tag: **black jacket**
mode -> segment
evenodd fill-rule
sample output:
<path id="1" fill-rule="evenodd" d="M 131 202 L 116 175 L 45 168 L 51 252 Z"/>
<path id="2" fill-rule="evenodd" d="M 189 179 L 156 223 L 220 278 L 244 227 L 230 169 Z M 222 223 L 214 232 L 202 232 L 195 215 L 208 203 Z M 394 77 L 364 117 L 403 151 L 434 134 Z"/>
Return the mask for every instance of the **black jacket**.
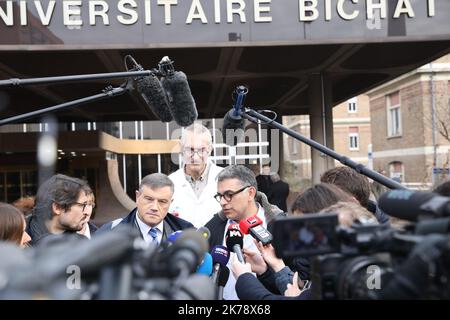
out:
<path id="1" fill-rule="evenodd" d="M 311 298 L 311 294 L 310 289 L 304 291 L 303 293 L 296 297 L 286 297 L 282 295 L 277 295 L 272 293 L 265 288 L 263 284 L 250 273 L 244 273 L 237 279 L 236 286 L 236 291 L 239 299 L 244 300 L 307 300 Z"/>
<path id="2" fill-rule="evenodd" d="M 49 232 L 44 221 L 37 216 L 33 214 L 26 217 L 26 231 L 31 238 L 31 241 L 27 244 L 34 247 L 39 245 L 42 243 L 53 242 L 54 240 L 53 238 L 59 239 L 63 237 L 72 235 L 75 237 L 79 237 L 82 239 L 87 238 L 81 235 L 74 231 L 67 230 L 61 234 L 54 234 Z"/>
<path id="3" fill-rule="evenodd" d="M 90 228 L 91 235 L 93 235 L 99 228 L 93 223 L 89 221 L 88 224 L 89 230 Z"/>
<path id="4" fill-rule="evenodd" d="M 256 178 L 258 189 L 258 191 L 264 193 L 267 197 L 269 200 L 270 198 L 272 187 L 272 182 L 269 175 L 258 175 Z"/>
<path id="5" fill-rule="evenodd" d="M 163 240 L 166 240 L 169 235 L 173 232 L 190 228 L 194 228 L 194 226 L 189 222 L 171 214 L 167 214 L 163 221 L 164 221 L 164 225 Z M 130 225 L 140 231 L 136 219 L 136 214 L 137 208 L 134 208 L 125 218 L 115 220 L 104 224 L 96 233 L 99 234 L 112 229 L 120 225 Z M 139 232 L 142 238 L 144 236 Z"/>
<path id="6" fill-rule="evenodd" d="M 283 181 L 281 180 L 280 180 L 276 182 L 271 185 L 270 190 L 269 202 L 274 205 L 275 205 L 285 212 L 287 212 L 287 203 L 286 201 L 289 195 L 289 185 Z"/>

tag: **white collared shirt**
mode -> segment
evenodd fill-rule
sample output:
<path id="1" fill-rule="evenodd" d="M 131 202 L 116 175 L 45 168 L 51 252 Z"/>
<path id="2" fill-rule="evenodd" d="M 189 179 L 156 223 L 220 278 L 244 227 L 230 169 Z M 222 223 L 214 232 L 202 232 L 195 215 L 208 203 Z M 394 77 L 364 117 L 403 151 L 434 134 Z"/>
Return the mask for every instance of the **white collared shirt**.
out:
<path id="1" fill-rule="evenodd" d="M 149 233 L 149 232 L 152 227 L 143 222 L 139 216 L 137 209 L 136 212 L 136 220 L 141 233 L 145 242 L 148 243 L 152 243 L 153 239 Z M 164 230 L 164 220 L 162 220 L 159 224 L 152 228 L 155 228 L 157 229 L 157 239 L 159 245 L 161 243 Z"/>
<path id="2" fill-rule="evenodd" d="M 86 223 L 86 227 L 84 231 L 85 232 L 79 231 L 77 233 L 82 235 L 88 238 L 89 239 L 91 239 L 91 234 L 89 224 Z"/>
<path id="3" fill-rule="evenodd" d="M 228 280 L 224 288 L 223 297 L 226 300 L 239 300 L 238 296 L 237 296 L 235 288 L 236 280 L 231 270 L 232 270 L 231 266 L 233 257 L 236 253 L 230 252 L 230 258 L 227 264 L 228 269 L 229 268 L 230 272 Z M 259 250 L 254 243 L 254 239 L 251 235 L 247 234 L 242 236 L 244 236 L 243 242 L 243 246 L 246 250 L 255 252 L 259 254 Z M 258 209 L 257 215 L 262 221 L 262 225 L 267 229 L 267 224 L 263 207 L 257 203 Z M 226 241 L 225 236 L 227 232 L 229 225 L 237 222 L 228 219 L 224 235 L 224 240 L 223 245 L 226 246 Z"/>
<path id="4" fill-rule="evenodd" d="M 89 224 L 87 224 L 86 227 L 84 235 L 85 236 L 89 239 L 91 239 L 91 234 Z"/>

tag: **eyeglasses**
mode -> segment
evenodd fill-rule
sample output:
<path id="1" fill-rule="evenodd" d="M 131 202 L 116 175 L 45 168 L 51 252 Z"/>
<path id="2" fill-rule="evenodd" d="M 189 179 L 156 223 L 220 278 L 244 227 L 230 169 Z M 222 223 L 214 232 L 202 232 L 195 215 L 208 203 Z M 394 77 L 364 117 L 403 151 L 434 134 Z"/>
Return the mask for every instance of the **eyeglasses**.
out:
<path id="1" fill-rule="evenodd" d="M 186 147 L 184 148 L 183 149 L 183 153 L 188 156 L 194 156 L 195 153 L 199 154 L 197 155 L 201 157 L 202 157 L 209 153 L 209 149 L 207 148 L 201 148 L 197 149 Z"/>
<path id="2" fill-rule="evenodd" d="M 222 197 L 228 202 L 230 202 L 235 195 L 243 191 L 249 187 L 251 186 L 246 186 L 236 191 L 227 191 L 223 194 L 220 194 L 218 191 L 217 193 L 214 197 L 219 204 L 222 198 Z"/>
<path id="3" fill-rule="evenodd" d="M 74 202 L 73 205 L 77 205 L 81 207 L 82 207 L 82 211 L 85 211 L 86 207 L 88 206 L 92 207 L 93 210 L 95 208 L 95 204 L 89 203 L 82 203 Z"/>

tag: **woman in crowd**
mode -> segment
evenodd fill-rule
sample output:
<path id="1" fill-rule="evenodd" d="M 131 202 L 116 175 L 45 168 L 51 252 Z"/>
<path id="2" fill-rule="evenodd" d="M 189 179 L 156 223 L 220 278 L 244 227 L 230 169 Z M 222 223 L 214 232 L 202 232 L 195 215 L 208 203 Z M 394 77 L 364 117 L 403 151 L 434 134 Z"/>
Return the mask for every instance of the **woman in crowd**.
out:
<path id="1" fill-rule="evenodd" d="M 27 232 L 25 231 L 26 225 L 25 219 L 23 214 L 20 210 L 9 204 L 4 203 L 0 203 L 0 241 L 7 241 L 15 243 L 22 247 L 26 247 L 28 243 L 31 239 Z"/>

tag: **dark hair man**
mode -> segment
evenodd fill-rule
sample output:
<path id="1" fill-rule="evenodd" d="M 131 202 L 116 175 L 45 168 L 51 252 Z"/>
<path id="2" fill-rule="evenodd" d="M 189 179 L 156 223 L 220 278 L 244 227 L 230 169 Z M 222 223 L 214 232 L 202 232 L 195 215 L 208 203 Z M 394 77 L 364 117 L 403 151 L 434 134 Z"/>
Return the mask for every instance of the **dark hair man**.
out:
<path id="1" fill-rule="evenodd" d="M 189 228 L 193 228 L 192 224 L 182 219 L 167 213 L 172 202 L 174 190 L 173 182 L 164 174 L 159 173 L 156 173 L 145 176 L 140 183 L 139 189 L 136 193 L 136 203 L 137 207 L 130 212 L 126 217 L 107 223 L 100 228 L 100 232 L 106 230 L 112 229 L 120 225 L 130 225 L 134 228 L 138 229 L 144 241 L 151 243 L 159 244 L 169 236 L 173 232 Z"/>
<path id="2" fill-rule="evenodd" d="M 27 224 L 27 231 L 32 240 L 31 245 L 35 245 L 44 238 L 52 234 L 73 233 L 79 232 L 87 221 L 89 206 L 88 200 L 92 191 L 86 181 L 61 174 L 56 174 L 44 182 L 39 188 L 37 192 L 33 213 L 30 217 Z"/>

